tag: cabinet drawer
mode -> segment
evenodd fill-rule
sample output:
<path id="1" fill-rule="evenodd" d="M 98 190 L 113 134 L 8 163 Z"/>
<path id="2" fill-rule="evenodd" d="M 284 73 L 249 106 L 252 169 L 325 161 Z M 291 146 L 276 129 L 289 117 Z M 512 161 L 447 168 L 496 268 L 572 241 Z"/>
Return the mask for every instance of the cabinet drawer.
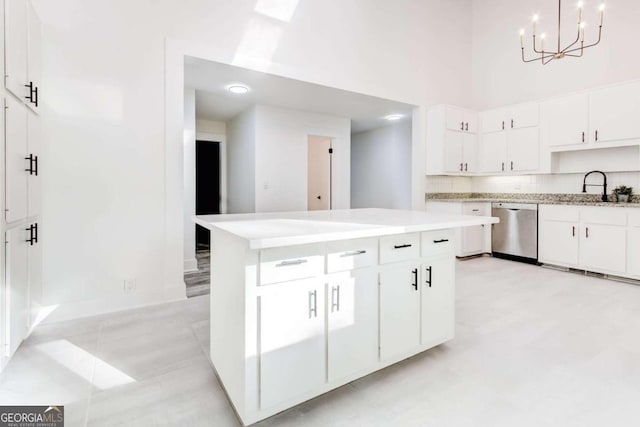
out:
<path id="1" fill-rule="evenodd" d="M 380 238 L 380 264 L 416 259 L 420 257 L 420 237 L 418 232 L 398 235 L 386 236 Z"/>
<path id="2" fill-rule="evenodd" d="M 328 273 L 332 273 L 376 265 L 378 258 L 378 242 L 377 238 L 371 238 L 369 239 L 364 239 L 337 241 L 327 243 L 327 269 Z"/>
<path id="3" fill-rule="evenodd" d="M 633 227 L 640 227 L 640 209 L 634 209 L 634 211 L 630 212 L 629 213 L 629 225 Z"/>
<path id="4" fill-rule="evenodd" d="M 463 206 L 462 212 L 464 215 L 485 216 L 490 216 L 490 205 L 487 203 L 464 203 Z"/>
<path id="5" fill-rule="evenodd" d="M 453 253 L 454 249 L 454 244 L 453 242 L 454 234 L 453 230 L 447 229 L 449 230 L 439 230 L 426 232 L 422 232 L 421 238 L 422 242 L 422 257 L 448 253 Z"/>
<path id="6" fill-rule="evenodd" d="M 580 217 L 580 208 L 573 206 L 564 206 L 544 205 L 539 206 L 541 220 L 557 221 L 572 222 L 578 222 Z"/>
<path id="7" fill-rule="evenodd" d="M 595 207 L 591 207 L 587 208 L 583 208 L 580 215 L 582 223 L 609 225 L 616 225 L 623 226 L 627 225 L 627 212 L 625 209 L 617 208 Z"/>
<path id="8" fill-rule="evenodd" d="M 304 245 L 290 247 L 267 249 L 260 252 L 260 284 L 262 285 L 312 277 L 324 274 L 324 245 L 320 244 Z"/>

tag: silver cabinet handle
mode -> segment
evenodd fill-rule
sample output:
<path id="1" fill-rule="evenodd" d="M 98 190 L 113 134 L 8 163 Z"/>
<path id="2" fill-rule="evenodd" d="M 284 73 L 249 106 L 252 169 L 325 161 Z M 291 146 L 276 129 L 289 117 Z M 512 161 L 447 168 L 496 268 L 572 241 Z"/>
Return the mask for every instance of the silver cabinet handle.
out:
<path id="1" fill-rule="evenodd" d="M 303 264 L 308 262 L 308 260 L 306 259 L 299 259 L 295 260 L 286 260 L 276 264 L 276 267 L 281 267 L 297 265 Z"/>
<path id="2" fill-rule="evenodd" d="M 316 317 L 317 317 L 317 292 L 317 290 L 309 291 L 308 305 L 309 307 L 309 318 Z"/>
<path id="3" fill-rule="evenodd" d="M 348 257 L 355 256 L 359 255 L 364 254 L 368 251 L 364 250 L 354 250 L 356 251 L 351 251 L 345 252 L 340 255 L 340 257 Z"/>
<path id="4" fill-rule="evenodd" d="M 332 287 L 332 299 L 331 310 L 332 312 L 341 310 L 340 309 L 340 286 L 338 285 Z"/>

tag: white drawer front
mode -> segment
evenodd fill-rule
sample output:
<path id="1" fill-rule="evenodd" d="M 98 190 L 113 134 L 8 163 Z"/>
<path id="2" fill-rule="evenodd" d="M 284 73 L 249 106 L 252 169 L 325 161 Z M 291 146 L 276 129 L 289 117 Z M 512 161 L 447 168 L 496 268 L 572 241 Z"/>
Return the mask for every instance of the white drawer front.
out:
<path id="1" fill-rule="evenodd" d="M 324 245 L 320 244 L 314 244 L 262 250 L 260 254 L 260 284 L 262 285 L 312 277 L 324 274 Z"/>
<path id="2" fill-rule="evenodd" d="M 422 242 L 422 256 L 429 256 L 450 253 L 454 253 L 454 232 L 450 229 L 445 230 L 441 230 L 422 232 L 421 236 Z"/>
<path id="3" fill-rule="evenodd" d="M 327 243 L 327 269 L 328 273 L 344 271 L 371 266 L 377 264 L 378 258 L 378 238 L 363 239 L 336 241 Z"/>
<path id="4" fill-rule="evenodd" d="M 623 208 L 590 207 L 582 209 L 580 214 L 581 222 L 593 224 L 612 225 L 616 225 L 623 226 L 627 225 L 627 210 Z"/>
<path id="5" fill-rule="evenodd" d="M 633 227 L 640 227 L 640 209 L 636 208 L 633 208 L 629 213 L 629 225 Z"/>
<path id="6" fill-rule="evenodd" d="M 420 237 L 418 232 L 398 235 L 386 236 L 380 238 L 380 264 L 409 260 L 413 260 L 419 258 L 420 252 Z"/>
<path id="7" fill-rule="evenodd" d="M 580 208 L 575 206 L 555 205 L 539 205 L 539 211 L 540 219 L 543 220 L 557 221 L 572 222 L 578 222 L 580 218 Z"/>
<path id="8" fill-rule="evenodd" d="M 488 203 L 463 203 L 463 215 L 484 216 L 491 216 L 491 205 Z"/>

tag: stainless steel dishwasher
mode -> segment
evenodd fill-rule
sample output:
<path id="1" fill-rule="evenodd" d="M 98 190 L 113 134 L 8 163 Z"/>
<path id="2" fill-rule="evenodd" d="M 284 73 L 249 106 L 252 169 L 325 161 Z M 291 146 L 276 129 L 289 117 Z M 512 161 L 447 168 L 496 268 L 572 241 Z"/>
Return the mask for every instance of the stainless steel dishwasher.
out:
<path id="1" fill-rule="evenodd" d="M 499 224 L 493 224 L 492 233 L 492 251 L 494 256 L 503 258 L 532 263 L 537 263 L 538 257 L 538 205 L 526 203 L 504 203 L 494 202 L 492 205 L 492 216 L 500 218 Z"/>

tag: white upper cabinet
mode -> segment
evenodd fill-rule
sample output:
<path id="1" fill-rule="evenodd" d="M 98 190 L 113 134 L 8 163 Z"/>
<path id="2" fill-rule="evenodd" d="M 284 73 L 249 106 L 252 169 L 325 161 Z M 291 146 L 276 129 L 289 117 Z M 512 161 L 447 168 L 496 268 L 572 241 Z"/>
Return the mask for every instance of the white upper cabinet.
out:
<path id="1" fill-rule="evenodd" d="M 538 126 L 539 122 L 539 107 L 538 103 L 528 103 L 524 104 L 520 104 L 507 107 L 484 111 L 480 114 L 482 133 L 488 133 L 498 132 L 504 130 L 515 129 Z"/>
<path id="2" fill-rule="evenodd" d="M 39 88 L 41 76 L 41 33 L 39 20 L 30 3 L 24 0 L 5 0 L 5 85 L 8 90 L 25 103 L 36 112 L 39 104 Z"/>
<path id="3" fill-rule="evenodd" d="M 27 48 L 28 32 L 27 2 L 24 0 L 5 0 L 5 84 L 6 88 L 23 101 L 28 102 L 26 98 L 30 94 L 28 86 L 29 85 L 27 64 L 28 60 L 28 52 Z"/>
<path id="4" fill-rule="evenodd" d="M 592 91 L 589 95 L 589 107 L 590 141 L 598 143 L 627 140 L 640 138 L 640 94 L 640 82 L 623 85 Z"/>
<path id="5" fill-rule="evenodd" d="M 478 170 L 477 163 L 477 136 L 478 120 L 475 112 L 456 107 L 441 105 L 429 109 L 427 124 L 427 174 L 432 175 L 450 174 L 462 175 L 474 173 Z"/>
<path id="6" fill-rule="evenodd" d="M 532 172 L 538 170 L 539 166 L 540 147 L 539 146 L 539 131 L 537 127 L 529 127 L 527 128 L 515 129 L 508 134 L 508 146 L 507 150 L 508 164 L 509 171 L 516 172 Z"/>
<path id="7" fill-rule="evenodd" d="M 506 171 L 507 154 L 507 134 L 503 132 L 492 132 L 494 133 L 482 134 L 481 147 L 479 155 L 479 162 L 480 172 L 487 173 L 502 173 Z"/>
<path id="8" fill-rule="evenodd" d="M 585 143 L 588 137 L 589 125 L 588 117 L 589 99 L 589 95 L 585 93 L 554 99 L 543 103 L 541 107 L 543 119 L 544 138 L 550 147 L 580 144 Z"/>

